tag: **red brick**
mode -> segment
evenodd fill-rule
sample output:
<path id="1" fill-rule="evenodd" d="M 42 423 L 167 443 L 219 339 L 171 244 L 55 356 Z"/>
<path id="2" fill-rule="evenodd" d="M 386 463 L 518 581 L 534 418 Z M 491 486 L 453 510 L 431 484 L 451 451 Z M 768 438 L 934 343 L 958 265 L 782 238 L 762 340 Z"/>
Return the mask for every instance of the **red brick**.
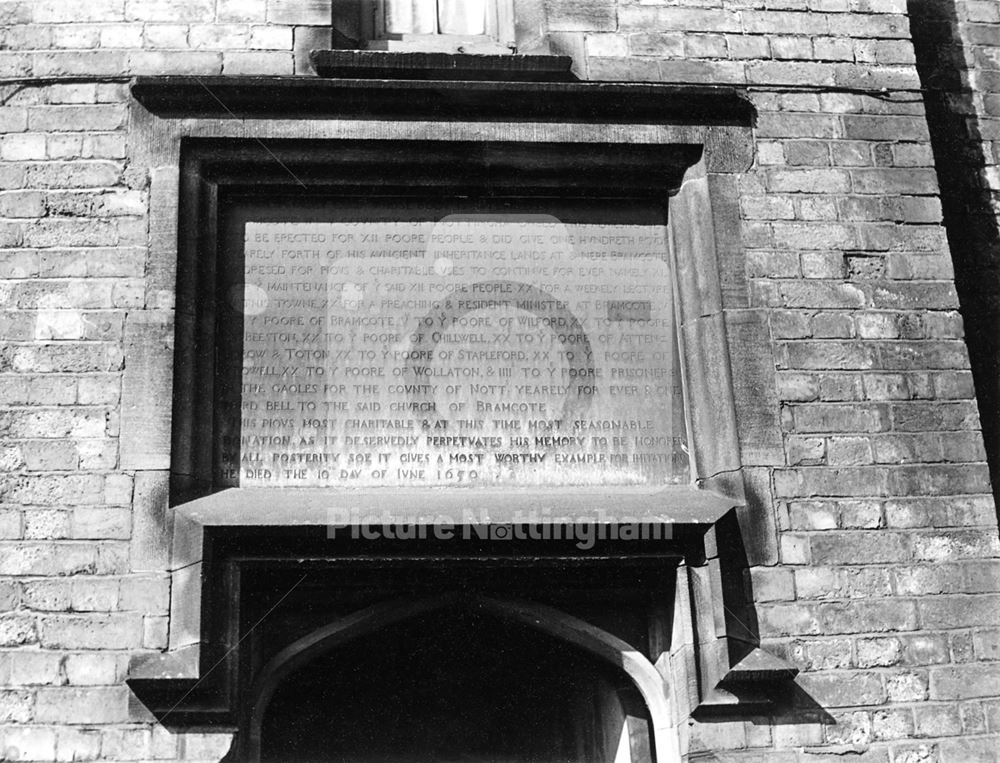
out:
<path id="1" fill-rule="evenodd" d="M 941 742 L 938 746 L 941 763 L 994 763 L 996 759 L 996 747 L 994 738 L 969 738 L 967 739 L 948 739 Z"/>
<path id="2" fill-rule="evenodd" d="M 885 689 L 878 675 L 874 673 L 839 672 L 835 673 L 806 673 L 799 676 L 797 681 L 807 694 L 824 707 L 846 707 L 872 705 L 878 705 L 885 701 L 886 695 Z"/>
<path id="3" fill-rule="evenodd" d="M 792 416 L 792 431 L 803 433 L 875 432 L 882 431 L 890 427 L 885 406 L 877 404 L 824 404 L 810 403 L 803 405 L 788 406 Z"/>
<path id="4" fill-rule="evenodd" d="M 876 348 L 857 342 L 830 341 L 784 343 L 778 345 L 778 357 L 779 369 L 812 370 L 862 370 L 872 368 L 876 361 Z"/>
<path id="5" fill-rule="evenodd" d="M 125 18 L 130 21 L 161 22 L 202 22 L 212 19 L 215 11 L 215 5 L 213 0 L 125 0 Z"/>
<path id="6" fill-rule="evenodd" d="M 932 668 L 930 672 L 930 698 L 938 700 L 957 699 L 965 699 L 995 696 L 997 686 L 1000 681 L 1000 663 Z"/>
<path id="7" fill-rule="evenodd" d="M 126 686 L 81 689 L 65 687 L 53 688 L 44 688 L 39 690 L 36 701 L 35 717 L 38 721 L 51 723 L 90 724 L 120 723 L 128 720 L 127 705 L 128 690 Z"/>
<path id="8" fill-rule="evenodd" d="M 881 637 L 879 638 L 863 638 L 856 641 L 857 659 L 857 666 L 862 668 L 879 667 L 890 667 L 899 663 L 902 655 L 902 647 L 900 639 L 893 637 Z"/>
<path id="9" fill-rule="evenodd" d="M 80 615 L 46 615 L 39 619 L 39 640 L 46 648 L 77 649 L 126 649 L 139 647 L 141 640 L 141 616 L 130 614 L 84 614 Z"/>
<path id="10" fill-rule="evenodd" d="M 776 470 L 774 481 L 776 496 L 783 497 L 842 496 L 844 497 L 888 495 L 890 471 L 884 468 L 866 467 L 835 468 L 825 467 L 802 467 L 797 469 Z"/>
<path id="11" fill-rule="evenodd" d="M 781 648 L 777 645 L 768 644 L 768 650 L 780 655 L 803 670 L 824 670 L 850 667 L 851 656 L 851 641 L 846 639 L 811 638 L 807 640 L 797 640 Z"/>
<path id="12" fill-rule="evenodd" d="M 770 171 L 767 176 L 767 187 L 769 191 L 781 193 L 818 193 L 825 194 L 846 192 L 850 186 L 850 175 L 845 170 L 829 169 L 799 169 L 779 170 L 775 169 Z M 800 143 L 790 143 L 786 149 L 791 164 L 797 152 L 792 148 Z"/>
<path id="13" fill-rule="evenodd" d="M 811 542 L 813 558 L 816 563 L 841 564 L 849 564 L 863 558 L 866 563 L 903 562 L 910 558 L 912 553 L 910 538 L 905 534 L 884 530 L 882 531 L 860 531 L 839 533 L 832 535 L 816 535 Z"/>
<path id="14" fill-rule="evenodd" d="M 923 626 L 930 629 L 995 626 L 1000 625 L 1000 595 L 981 595 L 977 596 L 949 595 L 951 596 L 927 597 L 919 602 L 920 619 Z"/>
<path id="15" fill-rule="evenodd" d="M 77 5 L 65 3 L 61 0 L 32 0 L 32 18 L 37 23 L 69 22 L 76 23 L 91 21 L 116 21 L 122 19 L 125 0 L 87 0 L 86 4 Z"/>

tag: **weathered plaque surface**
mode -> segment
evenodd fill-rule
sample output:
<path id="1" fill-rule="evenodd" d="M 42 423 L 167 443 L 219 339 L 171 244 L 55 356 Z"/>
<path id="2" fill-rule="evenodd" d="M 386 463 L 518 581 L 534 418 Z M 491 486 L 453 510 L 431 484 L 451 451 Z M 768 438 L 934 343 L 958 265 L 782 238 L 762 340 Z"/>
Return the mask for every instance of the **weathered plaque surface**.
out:
<path id="1" fill-rule="evenodd" d="M 688 481 L 671 275 L 664 225 L 562 223 L 552 217 L 490 214 L 395 222 L 249 223 L 245 227 L 244 282 L 230 293 L 229 309 L 244 311 L 238 465 L 231 447 L 229 480 L 248 487 L 663 485 Z"/>

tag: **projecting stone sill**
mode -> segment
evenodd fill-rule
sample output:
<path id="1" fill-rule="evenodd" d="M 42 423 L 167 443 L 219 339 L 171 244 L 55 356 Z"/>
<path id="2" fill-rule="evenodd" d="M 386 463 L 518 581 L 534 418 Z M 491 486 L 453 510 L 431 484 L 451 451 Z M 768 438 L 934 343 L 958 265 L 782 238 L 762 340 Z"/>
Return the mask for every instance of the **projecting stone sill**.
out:
<path id="1" fill-rule="evenodd" d="M 756 112 L 747 97 L 732 87 L 649 83 L 580 81 L 479 81 L 440 79 L 366 78 L 328 78 L 293 76 L 140 76 L 133 81 L 130 92 L 149 112 L 164 118 L 269 118 L 292 119 L 349 118 L 405 120 L 420 119 L 472 121 L 507 120 L 534 122 L 613 124 L 679 124 L 753 126 Z"/>
<path id="2" fill-rule="evenodd" d="M 638 487 L 503 488 L 382 488 L 360 489 L 281 488 L 236 488 L 222 491 L 175 507 L 189 521 L 205 526 L 322 526 L 352 515 L 398 524 L 435 525 L 447 519 L 456 525 L 471 517 L 480 525 L 593 523 L 607 525 L 637 522 L 668 525 L 710 526 L 740 502 L 721 494 L 688 486 L 669 486 L 660 488 Z"/>
<path id="3" fill-rule="evenodd" d="M 439 52 L 399 52 L 364 50 L 313 50 L 309 56 L 314 69 L 321 77 L 335 78 L 408 79 L 535 82 L 544 81 L 575 81 L 577 77 L 571 72 L 572 60 L 569 56 L 545 55 L 459 54 Z"/>

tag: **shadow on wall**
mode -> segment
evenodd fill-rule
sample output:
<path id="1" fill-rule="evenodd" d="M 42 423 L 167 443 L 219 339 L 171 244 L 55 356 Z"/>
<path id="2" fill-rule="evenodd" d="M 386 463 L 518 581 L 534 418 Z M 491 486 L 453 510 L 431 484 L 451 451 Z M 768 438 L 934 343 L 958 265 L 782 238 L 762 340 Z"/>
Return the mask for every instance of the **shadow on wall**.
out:
<path id="1" fill-rule="evenodd" d="M 912 36 L 940 189 L 944 221 L 955 270 L 956 283 L 964 324 L 994 494 L 1000 506 L 1000 234 L 997 213 L 992 207 L 990 191 L 984 179 L 987 157 L 969 79 L 969 72 L 960 32 L 955 0 L 907 0 Z"/>
<path id="2" fill-rule="evenodd" d="M 739 757 L 729 752 L 712 750 L 712 742 L 719 733 L 711 728 L 714 724 L 728 724 L 748 721 L 759 726 L 836 725 L 838 720 L 795 681 L 784 681 L 770 685 L 765 693 L 769 704 L 755 715 L 746 710 L 761 699 L 759 684 L 746 687 L 727 682 L 724 689 L 739 698 L 741 704 L 731 708 L 719 707 L 695 711 L 694 716 L 707 734 L 700 740 L 696 729 L 692 743 L 691 762 L 726 763 Z M 749 523 L 745 523 L 741 531 L 737 514 L 733 510 L 717 523 L 717 536 L 722 583 L 727 592 L 723 599 L 731 603 L 725 607 L 726 630 L 729 635 L 730 663 L 736 665 L 755 648 L 762 646 L 750 568 L 768 555 L 765 539 L 748 536 Z M 792 666 L 799 662 L 793 650 L 794 641 L 766 644 L 766 650 Z M 759 511 L 771 510 L 769 500 L 747 485 L 747 504 Z"/>

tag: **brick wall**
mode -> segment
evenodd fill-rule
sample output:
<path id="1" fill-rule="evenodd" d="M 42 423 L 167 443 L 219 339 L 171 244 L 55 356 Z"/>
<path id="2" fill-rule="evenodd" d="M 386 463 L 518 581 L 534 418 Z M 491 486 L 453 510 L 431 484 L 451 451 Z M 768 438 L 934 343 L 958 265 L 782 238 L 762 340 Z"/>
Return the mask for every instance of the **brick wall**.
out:
<path id="1" fill-rule="evenodd" d="M 942 191 L 943 215 L 955 266 L 957 290 L 965 320 L 971 365 L 981 406 L 986 448 L 991 457 L 993 483 L 1000 483 L 1000 343 L 1000 304 L 997 286 L 1000 269 L 1000 197 L 998 179 L 996 139 L 1000 129 L 997 94 L 999 88 L 997 22 L 1000 9 L 995 3 L 946 3 L 910 0 L 913 34 L 920 78 L 925 87 L 928 122 Z"/>
<path id="2" fill-rule="evenodd" d="M 62 0 L 37 0 L 33 2 L 5 1 L 0 5 L 4 26 L 0 76 L 34 75 L 39 77 L 138 74 L 291 74 L 308 69 L 307 61 L 301 54 L 296 65 L 294 50 L 309 50 L 326 36 L 328 48 L 331 2 L 322 0 L 84 0 L 75 3 Z"/>
<path id="3" fill-rule="evenodd" d="M 802 694 L 793 711 L 774 718 L 692 725 L 692 747 L 704 761 L 958 763 L 996 760 L 1000 741 L 1000 548 L 929 133 L 904 0 L 670 0 L 636 3 L 607 0 L 545 0 L 551 46 L 574 55 L 580 74 L 589 78 L 746 84 L 760 113 L 754 166 L 747 173 L 712 178 L 733 192 L 733 215 L 719 215 L 720 235 L 741 241 L 737 292 L 727 306 L 759 322 L 769 340 L 777 405 L 770 419 L 784 446 L 774 452 L 745 448 L 744 463 L 757 476 L 758 511 L 772 512 L 779 531 L 751 572 L 764 643 L 800 667 Z M 286 74 L 304 70 L 302 51 L 322 40 L 330 2 L 298 0 L 0 0 L 0 80 L 0 112 L 0 547 L 0 758 L 19 760 L 219 760 L 229 740 L 208 735 L 175 735 L 150 724 L 121 681 L 130 653 L 165 645 L 168 584 L 164 575 L 130 573 L 134 475 L 117 468 L 124 315 L 145 306 L 148 169 L 131 163 L 126 76 L 139 73 Z M 1000 35 L 993 3 L 958 3 L 983 126 L 996 126 L 995 41 Z M 984 181 L 995 194 L 997 153 L 992 147 Z"/>
<path id="4" fill-rule="evenodd" d="M 555 40 L 568 51 L 586 51 L 590 77 L 746 84 L 759 111 L 756 168 L 737 179 L 749 305 L 766 316 L 774 354 L 785 458 L 770 469 L 771 496 L 777 516 L 779 565 L 755 567 L 753 579 L 764 644 L 800 667 L 799 685 L 837 721 L 816 723 L 815 709 L 803 702 L 798 713 L 746 723 L 697 724 L 692 747 L 714 751 L 706 760 L 843 760 L 965 763 L 1000 760 L 1000 630 L 1000 545 L 949 249 L 942 221 L 934 159 L 905 4 L 902 0 L 621 4 L 617 16 L 595 19 L 592 32 L 559 33 Z M 986 3 L 956 3 L 979 23 L 962 28 L 975 41 L 976 87 L 991 87 L 999 29 Z M 986 282 L 995 303 L 997 279 Z"/>
<path id="5" fill-rule="evenodd" d="M 1000 5 L 982 0 L 972 0 L 964 3 L 956 3 L 959 36 L 965 53 L 961 60 L 969 69 L 969 86 L 972 92 L 979 124 L 979 136 L 981 140 L 984 160 L 982 183 L 988 194 L 995 214 L 1000 217 L 1000 38 L 997 34 L 997 26 L 1000 22 Z"/>

